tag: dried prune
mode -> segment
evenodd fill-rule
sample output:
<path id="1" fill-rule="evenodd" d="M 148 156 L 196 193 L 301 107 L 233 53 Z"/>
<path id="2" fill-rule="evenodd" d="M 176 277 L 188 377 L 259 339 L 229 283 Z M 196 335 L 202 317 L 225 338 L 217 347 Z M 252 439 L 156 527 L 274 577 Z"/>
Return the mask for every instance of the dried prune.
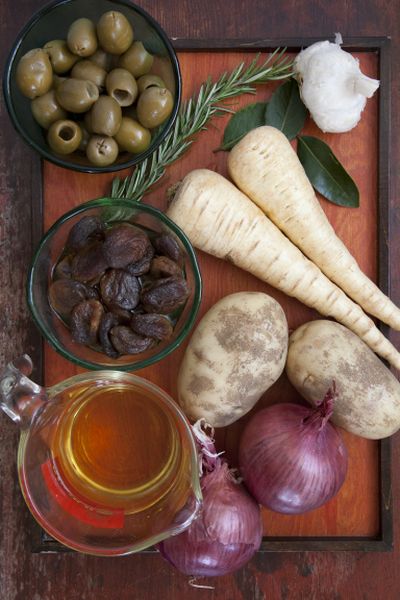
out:
<path id="1" fill-rule="evenodd" d="M 119 354 L 112 344 L 110 338 L 110 330 L 114 327 L 120 324 L 120 318 L 116 314 L 108 312 L 103 314 L 100 322 L 98 335 L 101 346 L 104 351 L 109 357 L 113 358 L 117 358 Z"/>
<path id="2" fill-rule="evenodd" d="M 141 301 L 146 311 L 150 313 L 156 313 L 167 314 L 172 312 L 184 304 L 189 294 L 187 282 L 182 278 L 171 277 L 162 279 L 156 281 L 142 290 L 141 297 Z"/>
<path id="3" fill-rule="evenodd" d="M 154 239 L 152 243 L 158 254 L 167 256 L 172 260 L 178 263 L 182 255 L 179 245 L 175 239 L 171 236 L 167 234 L 162 234 Z"/>
<path id="4" fill-rule="evenodd" d="M 121 325 L 112 328 L 110 332 L 110 336 L 112 344 L 120 354 L 138 354 L 145 351 L 154 344 L 154 340 L 148 337 L 144 337 L 136 333 L 129 327 Z"/>
<path id="5" fill-rule="evenodd" d="M 176 262 L 165 256 L 156 256 L 151 263 L 150 269 L 150 273 L 153 277 L 158 278 L 163 278 L 171 276 L 175 276 L 179 277 L 182 275 L 182 271 Z"/>
<path id="6" fill-rule="evenodd" d="M 98 332 L 101 319 L 104 312 L 102 304 L 98 300 L 90 299 L 82 302 L 75 306 L 71 314 L 70 327 L 73 340 L 79 343 L 92 345 L 97 342 Z"/>
<path id="7" fill-rule="evenodd" d="M 132 316 L 132 313 L 128 310 L 127 310 L 113 306 L 111 312 L 116 316 L 119 318 L 119 324 L 127 324 L 129 323 Z"/>
<path id="8" fill-rule="evenodd" d="M 120 224 L 112 227 L 106 231 L 104 245 L 104 254 L 109 266 L 115 268 L 125 268 L 128 264 L 138 262 L 143 258 L 150 243 L 148 236 L 140 229 L 128 224 Z"/>
<path id="9" fill-rule="evenodd" d="M 73 255 L 69 254 L 57 263 L 57 264 L 54 270 L 54 278 L 56 279 L 71 278 L 72 272 L 72 265 Z"/>
<path id="10" fill-rule="evenodd" d="M 131 315 L 132 317 L 132 314 L 145 314 L 145 311 L 142 304 L 139 303 L 137 307 L 132 311 Z"/>
<path id="11" fill-rule="evenodd" d="M 79 281 L 96 283 L 106 270 L 107 266 L 103 251 L 103 243 L 100 241 L 95 241 L 81 249 L 74 258 L 72 262 L 72 277 Z"/>
<path id="12" fill-rule="evenodd" d="M 98 300 L 99 298 L 99 294 L 96 288 L 93 287 L 87 284 L 84 284 L 87 291 L 87 299 L 94 299 Z"/>
<path id="13" fill-rule="evenodd" d="M 158 314 L 136 314 L 132 316 L 130 324 L 133 331 L 141 335 L 153 338 L 159 341 L 163 341 L 168 339 L 172 336 L 173 328 L 171 321 L 165 316 Z"/>
<path id="14" fill-rule="evenodd" d="M 150 270 L 151 263 L 154 255 L 154 250 L 153 245 L 149 244 L 143 257 L 137 262 L 128 264 L 125 268 L 126 271 L 132 275 L 138 276 L 142 275 L 146 273 Z"/>
<path id="15" fill-rule="evenodd" d="M 90 238 L 101 235 L 104 229 L 103 224 L 98 216 L 85 216 L 76 223 L 71 229 L 67 239 L 66 246 L 71 249 L 77 251 L 81 249 L 89 242 Z"/>
<path id="16" fill-rule="evenodd" d="M 167 234 L 148 233 L 143 229 L 128 222 L 119 222 L 107 228 L 98 216 L 87 216 L 78 221 L 71 229 L 66 243 L 65 250 L 53 272 L 53 282 L 49 287 L 49 300 L 52 307 L 69 324 L 72 338 L 76 342 L 92 346 L 112 358 L 117 358 L 122 354 L 141 354 L 156 344 L 172 338 L 174 327 L 170 315 L 184 304 L 189 295 L 188 285 L 184 277 L 182 249 L 174 237 Z"/>
<path id="17" fill-rule="evenodd" d="M 70 314 L 73 308 L 82 301 L 92 297 L 96 292 L 91 288 L 80 282 L 69 279 L 60 279 L 53 282 L 49 287 L 49 298 L 52 308 L 62 317 L 67 318 Z"/>
<path id="18" fill-rule="evenodd" d="M 123 270 L 117 269 L 112 269 L 103 275 L 100 281 L 100 289 L 103 302 L 110 308 L 116 307 L 126 310 L 134 309 L 138 305 L 140 296 L 140 288 L 138 280 L 136 277 Z"/>

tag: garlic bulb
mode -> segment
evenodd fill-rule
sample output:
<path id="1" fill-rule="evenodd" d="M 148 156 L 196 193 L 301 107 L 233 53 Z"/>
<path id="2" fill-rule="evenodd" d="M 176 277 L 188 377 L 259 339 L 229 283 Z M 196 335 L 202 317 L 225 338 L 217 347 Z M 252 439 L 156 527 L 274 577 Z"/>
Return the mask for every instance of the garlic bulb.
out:
<path id="1" fill-rule="evenodd" d="M 295 76 L 299 84 L 301 98 L 309 110 L 313 119 L 320 129 L 325 132 L 346 132 L 355 127 L 359 121 L 367 99 L 371 97 L 379 86 L 379 81 L 363 75 L 359 67 L 359 62 L 349 53 L 340 48 L 341 36 L 337 33 L 335 43 L 324 41 L 315 43 L 298 54 L 294 64 Z"/>

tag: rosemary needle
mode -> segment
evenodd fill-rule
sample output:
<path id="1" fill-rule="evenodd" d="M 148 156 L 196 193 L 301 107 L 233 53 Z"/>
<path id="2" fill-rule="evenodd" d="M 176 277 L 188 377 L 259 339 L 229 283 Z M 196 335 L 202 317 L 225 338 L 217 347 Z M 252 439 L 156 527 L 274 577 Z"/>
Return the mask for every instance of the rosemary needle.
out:
<path id="1" fill-rule="evenodd" d="M 144 194 L 164 175 L 166 167 L 181 157 L 193 142 L 193 136 L 202 130 L 206 129 L 206 124 L 212 117 L 227 112 L 231 109 L 220 105 L 229 99 L 245 93 L 255 93 L 255 85 L 289 77 L 292 73 L 292 62 L 287 58 L 282 58 L 285 50 L 277 48 L 262 64 L 258 65 L 259 55 L 246 67 L 244 62 L 240 64 L 230 73 L 224 73 L 214 84 L 210 78 L 202 85 L 196 97 L 191 98 L 183 104 L 172 129 L 155 152 L 138 166 L 131 175 L 121 180 L 117 178 L 113 180 L 111 192 L 112 198 L 123 198 L 135 201 L 140 201 Z"/>

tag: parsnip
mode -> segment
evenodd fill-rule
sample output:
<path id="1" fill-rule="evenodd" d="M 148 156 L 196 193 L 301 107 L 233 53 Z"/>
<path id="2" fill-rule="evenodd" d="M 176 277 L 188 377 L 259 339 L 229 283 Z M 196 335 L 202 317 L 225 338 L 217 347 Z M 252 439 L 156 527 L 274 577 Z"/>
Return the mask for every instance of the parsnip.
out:
<path id="1" fill-rule="evenodd" d="M 400 354 L 375 326 L 372 320 L 334 284 L 286 238 L 280 230 L 265 216 L 263 212 L 232 184 L 220 175 L 205 169 L 191 171 L 183 180 L 176 191 L 175 196 L 167 212 L 168 216 L 182 228 L 194 246 L 222 259 L 228 260 L 316 310 L 322 315 L 332 316 L 357 334 L 375 352 L 385 358 L 398 369 L 400 369 Z"/>
<path id="2" fill-rule="evenodd" d="M 314 191 L 294 150 L 284 134 L 275 128 L 268 126 L 263 126 L 249 132 L 232 150 L 228 159 L 228 167 L 230 175 L 235 183 L 289 238 L 311 260 L 334 282 L 367 312 L 375 316 L 395 329 L 400 331 L 400 310 L 360 269 L 356 261 L 335 233 L 316 197 Z"/>

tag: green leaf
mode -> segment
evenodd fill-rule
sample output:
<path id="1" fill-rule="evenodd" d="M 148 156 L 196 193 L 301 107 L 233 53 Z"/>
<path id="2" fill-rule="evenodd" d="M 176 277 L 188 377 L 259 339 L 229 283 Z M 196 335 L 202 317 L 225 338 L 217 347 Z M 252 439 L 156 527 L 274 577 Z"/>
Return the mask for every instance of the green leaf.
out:
<path id="1" fill-rule="evenodd" d="M 265 124 L 265 112 L 267 104 L 263 102 L 258 102 L 249 105 L 235 113 L 231 118 L 224 132 L 223 141 L 220 150 L 229 150 L 247 134 L 251 130 Z"/>
<path id="2" fill-rule="evenodd" d="M 275 127 L 280 130 L 291 140 L 295 138 L 304 125 L 305 120 L 307 116 L 307 109 L 301 100 L 297 83 L 295 79 L 290 79 L 276 90 L 272 96 L 266 109 L 265 118 L 265 123 Z"/>
<path id="3" fill-rule="evenodd" d="M 359 207 L 359 191 L 354 181 L 346 171 L 327 144 L 321 140 L 310 136 L 299 136 L 298 141 L 297 152 L 299 159 L 303 166 L 307 175 L 313 186 L 318 192 L 333 203 L 341 206 L 354 207 Z"/>

